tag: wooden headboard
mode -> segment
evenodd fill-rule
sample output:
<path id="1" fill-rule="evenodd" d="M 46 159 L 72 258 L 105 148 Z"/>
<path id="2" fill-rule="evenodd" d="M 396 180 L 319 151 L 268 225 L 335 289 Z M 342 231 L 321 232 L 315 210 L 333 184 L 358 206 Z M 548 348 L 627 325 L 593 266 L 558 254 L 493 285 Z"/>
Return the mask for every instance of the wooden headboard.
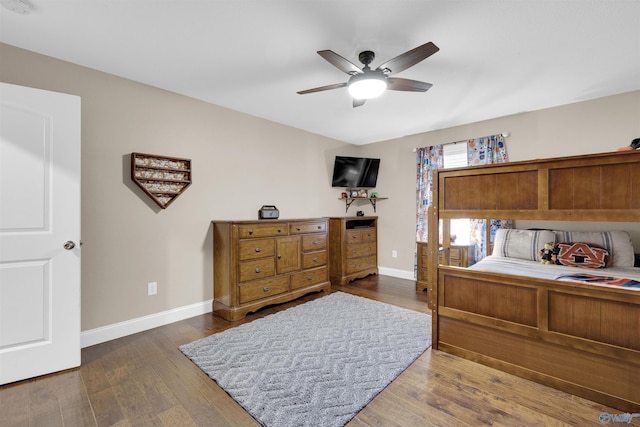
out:
<path id="1" fill-rule="evenodd" d="M 640 221 L 640 150 L 583 156 L 546 159 L 458 169 L 440 170 L 434 176 L 434 206 L 440 218 L 488 217 L 495 218 L 594 221 Z"/>

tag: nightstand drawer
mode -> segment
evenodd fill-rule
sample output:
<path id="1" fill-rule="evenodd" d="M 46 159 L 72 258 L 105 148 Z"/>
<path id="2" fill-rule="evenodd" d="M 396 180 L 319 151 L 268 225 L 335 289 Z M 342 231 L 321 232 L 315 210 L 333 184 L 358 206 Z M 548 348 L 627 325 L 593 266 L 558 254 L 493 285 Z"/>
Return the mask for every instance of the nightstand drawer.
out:
<path id="1" fill-rule="evenodd" d="M 289 280 L 288 276 L 265 279 L 243 284 L 239 286 L 239 299 L 241 304 L 265 298 L 269 296 L 287 292 L 289 289 Z"/>
<path id="2" fill-rule="evenodd" d="M 425 253 L 420 257 L 418 261 L 418 265 L 424 265 L 424 266 L 428 265 L 428 255 Z"/>
<path id="3" fill-rule="evenodd" d="M 451 246 L 449 250 L 449 265 L 454 266 L 463 267 L 467 267 L 471 264 L 474 257 L 475 245 L 458 245 L 454 246 Z"/>

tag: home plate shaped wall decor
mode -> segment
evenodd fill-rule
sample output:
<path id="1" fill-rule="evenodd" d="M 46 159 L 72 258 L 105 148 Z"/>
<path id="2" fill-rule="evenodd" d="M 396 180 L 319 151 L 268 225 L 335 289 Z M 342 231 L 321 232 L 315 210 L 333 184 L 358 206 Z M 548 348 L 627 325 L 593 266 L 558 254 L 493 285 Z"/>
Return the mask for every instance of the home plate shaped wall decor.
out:
<path id="1" fill-rule="evenodd" d="M 167 207 L 181 194 L 191 185 L 191 160 L 178 158 L 138 153 L 131 153 L 131 172 L 132 180 L 157 204 L 163 209 Z"/>

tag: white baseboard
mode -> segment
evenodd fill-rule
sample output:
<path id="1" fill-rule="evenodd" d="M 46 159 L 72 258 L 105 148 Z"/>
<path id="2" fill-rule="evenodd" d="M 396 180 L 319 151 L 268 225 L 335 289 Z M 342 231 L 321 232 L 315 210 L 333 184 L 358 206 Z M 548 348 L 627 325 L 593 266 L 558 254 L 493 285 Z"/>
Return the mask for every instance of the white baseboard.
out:
<path id="1" fill-rule="evenodd" d="M 212 300 L 201 302 L 129 320 L 81 332 L 81 348 L 87 347 L 105 342 L 150 329 L 165 325 L 199 315 L 212 312 Z M 415 280 L 413 271 L 402 270 L 383 267 L 379 267 L 379 274 L 409 280 Z"/>
<path id="2" fill-rule="evenodd" d="M 201 302 L 129 320 L 81 332 L 81 348 L 87 347 L 129 335 L 182 320 L 199 315 L 212 312 L 212 300 Z"/>
<path id="3" fill-rule="evenodd" d="M 379 274 L 398 278 L 411 280 L 415 280 L 414 272 L 410 271 L 395 269 L 384 267 L 378 266 Z"/>

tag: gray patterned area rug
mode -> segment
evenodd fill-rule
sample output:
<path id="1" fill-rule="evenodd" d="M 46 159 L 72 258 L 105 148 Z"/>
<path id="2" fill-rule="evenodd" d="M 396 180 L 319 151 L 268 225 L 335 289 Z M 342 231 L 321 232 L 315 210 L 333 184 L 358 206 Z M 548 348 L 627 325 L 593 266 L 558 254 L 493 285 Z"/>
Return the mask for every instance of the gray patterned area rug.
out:
<path id="1" fill-rule="evenodd" d="M 431 316 L 391 305 L 344 293 L 338 292 L 224 331 L 179 347 L 181 351 L 214 380 L 262 425 L 273 427 L 300 426 L 342 426 L 348 422 L 431 345 Z"/>

